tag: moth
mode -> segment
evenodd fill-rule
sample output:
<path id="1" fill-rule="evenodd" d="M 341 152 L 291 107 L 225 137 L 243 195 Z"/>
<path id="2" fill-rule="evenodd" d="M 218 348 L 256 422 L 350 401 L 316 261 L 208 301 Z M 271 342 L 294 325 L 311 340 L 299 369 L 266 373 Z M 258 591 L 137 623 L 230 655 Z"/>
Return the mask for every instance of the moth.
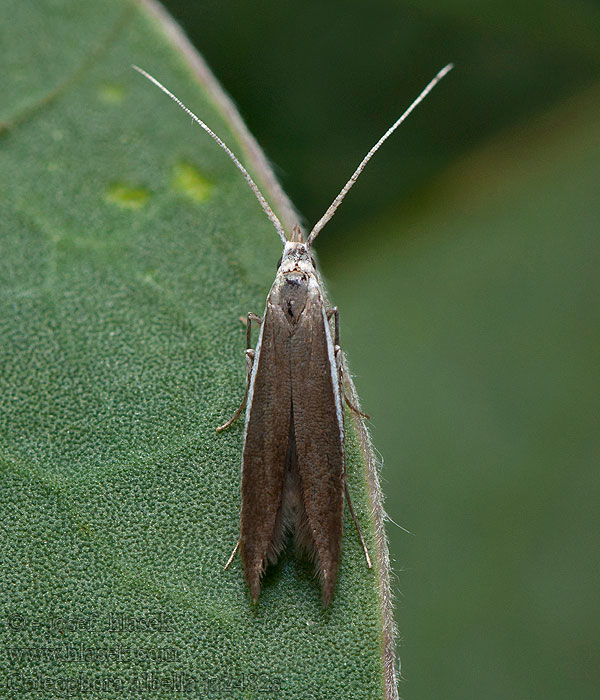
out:
<path id="1" fill-rule="evenodd" d="M 283 250 L 262 318 L 250 312 L 247 317 L 246 388 L 241 404 L 229 421 L 215 430 L 221 431 L 232 425 L 246 407 L 242 464 L 240 537 L 225 567 L 229 566 L 239 548 L 245 576 L 253 601 L 258 601 L 262 576 L 267 566 L 277 561 L 289 533 L 293 532 L 297 548 L 306 552 L 313 559 L 321 584 L 324 605 L 328 607 L 334 592 L 340 564 L 344 502 L 345 498 L 365 555 L 367 566 L 371 569 L 371 559 L 353 508 L 346 480 L 344 436 L 344 402 L 358 415 L 365 417 L 349 400 L 344 390 L 343 358 L 339 340 L 338 309 L 328 307 L 317 272 L 312 247 L 317 236 L 331 218 L 375 152 L 453 66 L 449 64 L 441 70 L 365 156 L 351 177 L 304 241 L 298 224 L 287 236 L 283 226 L 245 168 L 225 143 L 158 80 L 139 67 L 133 67 L 164 92 L 224 149 L 245 178 L 282 241 Z M 251 329 L 253 322 L 260 326 L 256 348 L 251 348 Z"/>

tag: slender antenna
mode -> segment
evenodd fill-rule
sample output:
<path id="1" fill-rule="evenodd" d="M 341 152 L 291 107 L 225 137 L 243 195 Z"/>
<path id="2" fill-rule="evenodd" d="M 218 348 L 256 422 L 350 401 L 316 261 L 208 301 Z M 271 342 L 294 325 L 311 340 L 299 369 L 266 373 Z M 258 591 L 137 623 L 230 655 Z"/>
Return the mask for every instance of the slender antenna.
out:
<path id="1" fill-rule="evenodd" d="M 410 106 L 384 134 L 365 156 L 351 177 L 324 214 L 314 227 L 311 232 L 306 242 L 307 247 L 310 247 L 321 230 L 332 217 L 348 192 L 354 184 L 365 167 L 371 158 L 380 147 L 387 139 L 415 108 L 431 91 L 440 80 L 453 68 L 453 64 L 449 64 L 437 73 L 437 74 L 414 101 Z"/>
<path id="2" fill-rule="evenodd" d="M 144 70 L 134 64 L 132 67 L 154 84 L 169 97 L 195 121 L 228 155 L 242 174 L 251 188 L 269 219 L 273 224 L 284 244 L 288 241 L 287 240 L 282 224 L 269 205 L 256 184 L 251 177 L 245 168 L 230 149 L 210 128 L 163 85 L 155 78 Z"/>

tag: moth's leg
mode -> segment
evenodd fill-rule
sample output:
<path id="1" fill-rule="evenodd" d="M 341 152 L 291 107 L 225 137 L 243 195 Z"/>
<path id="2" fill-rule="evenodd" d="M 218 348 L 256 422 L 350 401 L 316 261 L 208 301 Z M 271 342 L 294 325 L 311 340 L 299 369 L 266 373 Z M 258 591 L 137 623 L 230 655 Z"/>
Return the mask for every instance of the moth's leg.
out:
<path id="1" fill-rule="evenodd" d="M 261 324 L 262 320 L 260 317 L 250 312 L 247 316 L 247 348 L 245 352 L 246 362 L 246 385 L 244 394 L 240 405 L 230 420 L 224 424 L 215 428 L 216 432 L 220 432 L 230 427 L 240 415 L 244 408 L 248 396 L 251 374 L 254 360 L 255 352 L 251 347 L 251 325 L 252 321 Z"/>
<path id="2" fill-rule="evenodd" d="M 241 538 L 241 536 L 238 540 L 236 545 L 226 564 L 223 570 L 227 570 L 230 565 L 232 562 L 240 546 Z"/>
<path id="3" fill-rule="evenodd" d="M 339 321 L 338 307 L 333 307 L 327 310 L 326 314 L 329 321 L 333 315 L 334 319 L 334 350 L 336 362 L 338 369 L 340 389 L 345 402 L 352 411 L 363 418 L 370 419 L 369 415 L 360 411 L 357 407 L 355 407 L 349 399 L 345 391 L 343 371 L 342 356 L 340 344 Z"/>
<path id="4" fill-rule="evenodd" d="M 342 354 L 340 345 L 339 326 L 339 315 L 337 307 L 326 310 L 326 316 L 328 321 L 334 316 L 334 347 L 335 359 L 338 371 L 340 390 L 344 397 L 344 399 L 350 409 L 362 416 L 368 418 L 368 416 L 353 406 L 347 397 L 344 388 Z M 372 568 L 372 565 L 368 550 L 359 524 L 354 511 L 346 479 L 345 466 L 344 467 L 344 488 L 349 510 L 357 531 L 365 556 L 368 568 Z"/>
<path id="5" fill-rule="evenodd" d="M 370 415 L 367 414 L 361 411 L 355 406 L 351 403 L 346 394 L 345 390 L 343 390 L 343 393 L 344 399 L 349 408 L 355 413 L 360 416 L 366 419 L 370 419 Z"/>
<path id="6" fill-rule="evenodd" d="M 326 311 L 326 316 L 328 321 L 331 320 L 332 315 L 334 318 L 334 343 L 336 354 L 340 348 L 339 325 L 339 313 L 337 307 L 332 307 Z"/>
<path id="7" fill-rule="evenodd" d="M 372 564 L 364 538 L 362 534 L 361 529 L 355 514 L 352 504 L 348 487 L 344 474 L 344 481 L 345 493 L 349 509 L 351 515 L 357 530 L 359 537 L 365 556 L 368 568 L 372 568 Z"/>
<path id="8" fill-rule="evenodd" d="M 251 349 L 252 345 L 251 344 L 251 324 L 253 321 L 259 325 L 263 324 L 262 323 L 262 318 L 257 315 L 253 313 L 248 313 L 247 318 L 246 327 L 247 325 L 247 349 Z"/>
<path id="9" fill-rule="evenodd" d="M 249 388 L 249 378 L 250 374 L 247 369 L 246 388 L 240 405 L 230 420 L 224 424 L 215 428 L 216 432 L 220 432 L 230 427 L 237 419 L 243 411 L 247 399 Z M 246 357 L 251 369 L 254 356 L 254 350 L 246 350 Z"/>

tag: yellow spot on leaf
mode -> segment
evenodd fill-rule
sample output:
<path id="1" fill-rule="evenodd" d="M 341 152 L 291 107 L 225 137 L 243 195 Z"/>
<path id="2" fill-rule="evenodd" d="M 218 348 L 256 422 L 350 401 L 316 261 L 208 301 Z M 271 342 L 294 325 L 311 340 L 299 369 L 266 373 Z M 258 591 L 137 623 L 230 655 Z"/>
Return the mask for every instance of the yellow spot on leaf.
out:
<path id="1" fill-rule="evenodd" d="M 111 104 L 115 104 L 119 103 L 123 100 L 125 92 L 123 87 L 118 84 L 105 82 L 99 85 L 98 90 L 98 96 L 101 101 Z"/>
<path id="2" fill-rule="evenodd" d="M 181 161 L 174 165 L 173 187 L 177 190 L 196 202 L 203 202 L 210 198 L 213 188 L 213 183 L 194 166 L 186 162 Z"/>
<path id="3" fill-rule="evenodd" d="M 105 197 L 107 201 L 120 207 L 130 209 L 139 209 L 146 203 L 149 197 L 149 193 L 147 189 L 138 187 L 138 188 L 127 185 L 123 183 L 113 183 L 107 190 Z"/>

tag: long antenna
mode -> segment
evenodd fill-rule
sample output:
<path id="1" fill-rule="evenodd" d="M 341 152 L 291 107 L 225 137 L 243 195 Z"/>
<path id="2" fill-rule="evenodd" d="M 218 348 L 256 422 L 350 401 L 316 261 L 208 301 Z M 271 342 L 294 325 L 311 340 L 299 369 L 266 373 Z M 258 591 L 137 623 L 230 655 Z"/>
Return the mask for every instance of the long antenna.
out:
<path id="1" fill-rule="evenodd" d="M 248 172 L 227 145 L 198 117 L 180 100 L 155 78 L 144 70 L 134 64 L 132 67 L 154 84 L 169 97 L 195 121 L 228 155 L 242 174 L 251 188 L 265 212 L 277 231 L 284 245 L 287 241 L 282 224 L 269 205 L 256 184 L 251 177 Z"/>
<path id="2" fill-rule="evenodd" d="M 380 147 L 396 129 L 409 115 L 415 108 L 431 91 L 444 76 L 453 68 L 453 64 L 449 64 L 437 73 L 437 74 L 424 89 L 408 108 L 386 132 L 370 150 L 363 159 L 351 177 L 329 207 L 325 213 L 313 228 L 306 242 L 307 247 L 310 247 L 321 230 L 333 216 L 339 206 L 371 158 Z"/>

